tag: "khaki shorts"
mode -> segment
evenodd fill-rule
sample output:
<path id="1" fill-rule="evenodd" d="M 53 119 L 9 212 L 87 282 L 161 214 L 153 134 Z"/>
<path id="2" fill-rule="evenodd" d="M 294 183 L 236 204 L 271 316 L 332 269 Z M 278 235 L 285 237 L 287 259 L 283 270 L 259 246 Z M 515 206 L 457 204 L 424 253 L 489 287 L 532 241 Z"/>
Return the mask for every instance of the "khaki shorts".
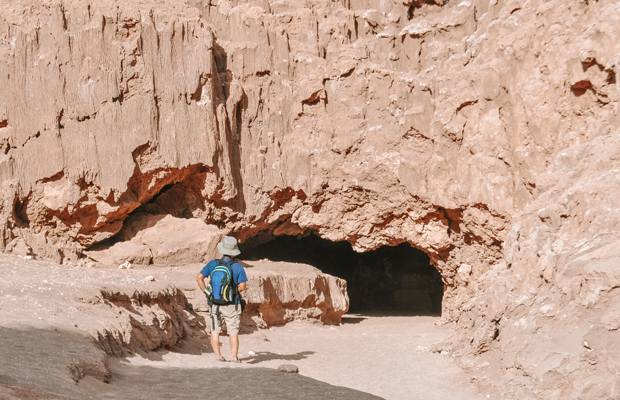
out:
<path id="1" fill-rule="evenodd" d="M 211 328 L 211 332 L 220 334 L 222 330 L 222 320 L 224 320 L 228 334 L 238 334 L 239 330 L 241 311 L 241 305 L 212 305 L 210 310 Z M 219 315 L 216 315 L 219 308 Z"/>

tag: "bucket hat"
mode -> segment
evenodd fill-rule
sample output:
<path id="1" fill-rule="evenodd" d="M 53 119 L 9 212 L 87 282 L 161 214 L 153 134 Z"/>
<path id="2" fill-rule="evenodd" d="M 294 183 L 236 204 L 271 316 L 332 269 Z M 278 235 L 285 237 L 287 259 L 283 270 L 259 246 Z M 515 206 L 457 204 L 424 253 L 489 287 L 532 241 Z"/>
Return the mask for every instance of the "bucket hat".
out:
<path id="1" fill-rule="evenodd" d="M 236 256 L 240 254 L 240 251 L 237 246 L 237 240 L 233 237 L 227 235 L 217 246 L 218 250 L 222 255 Z"/>

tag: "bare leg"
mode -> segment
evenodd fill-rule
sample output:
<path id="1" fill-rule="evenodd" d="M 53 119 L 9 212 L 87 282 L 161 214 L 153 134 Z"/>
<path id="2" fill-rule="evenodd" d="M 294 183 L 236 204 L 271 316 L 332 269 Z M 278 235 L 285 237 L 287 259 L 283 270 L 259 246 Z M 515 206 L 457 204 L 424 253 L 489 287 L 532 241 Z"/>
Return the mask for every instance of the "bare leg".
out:
<path id="1" fill-rule="evenodd" d="M 211 344 L 214 351 L 218 359 L 222 359 L 221 353 L 220 350 L 219 333 L 211 332 Z"/>
<path id="2" fill-rule="evenodd" d="M 229 341 L 231 346 L 231 350 L 232 360 L 238 360 L 239 341 L 238 334 L 230 334 L 229 337 Z"/>

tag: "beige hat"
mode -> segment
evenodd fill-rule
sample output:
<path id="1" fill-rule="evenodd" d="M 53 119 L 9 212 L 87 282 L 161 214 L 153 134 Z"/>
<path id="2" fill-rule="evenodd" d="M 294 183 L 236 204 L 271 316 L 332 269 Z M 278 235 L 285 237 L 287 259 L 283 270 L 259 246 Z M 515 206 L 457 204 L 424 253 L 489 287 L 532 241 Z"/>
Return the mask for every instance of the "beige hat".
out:
<path id="1" fill-rule="evenodd" d="M 224 255 L 235 256 L 239 255 L 240 251 L 237 246 L 237 241 L 234 237 L 228 236 L 224 238 L 222 242 L 218 243 L 217 247 L 219 252 Z"/>

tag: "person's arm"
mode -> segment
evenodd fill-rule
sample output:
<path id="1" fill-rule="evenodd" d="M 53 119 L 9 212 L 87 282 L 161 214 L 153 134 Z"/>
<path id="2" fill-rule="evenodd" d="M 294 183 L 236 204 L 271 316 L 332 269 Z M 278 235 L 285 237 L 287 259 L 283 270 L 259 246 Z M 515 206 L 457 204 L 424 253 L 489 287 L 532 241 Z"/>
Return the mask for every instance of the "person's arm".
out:
<path id="1" fill-rule="evenodd" d="M 209 294 L 205 291 L 207 290 L 207 286 L 205 282 L 205 278 L 210 276 L 212 272 L 214 262 L 212 261 L 211 261 L 200 271 L 196 278 L 197 283 L 199 287 L 207 296 L 208 298 Z"/>
<path id="2" fill-rule="evenodd" d="M 238 285 L 238 292 L 240 293 L 246 290 L 246 282 L 248 281 L 247 276 L 245 270 L 241 264 L 237 262 L 237 263 L 233 264 L 236 270 L 234 272 L 235 277 L 235 282 L 239 282 Z"/>
<path id="3" fill-rule="evenodd" d="M 196 280 L 200 289 L 204 292 L 206 291 L 206 285 L 204 281 L 205 277 L 200 273 L 199 273 L 196 278 Z"/>

